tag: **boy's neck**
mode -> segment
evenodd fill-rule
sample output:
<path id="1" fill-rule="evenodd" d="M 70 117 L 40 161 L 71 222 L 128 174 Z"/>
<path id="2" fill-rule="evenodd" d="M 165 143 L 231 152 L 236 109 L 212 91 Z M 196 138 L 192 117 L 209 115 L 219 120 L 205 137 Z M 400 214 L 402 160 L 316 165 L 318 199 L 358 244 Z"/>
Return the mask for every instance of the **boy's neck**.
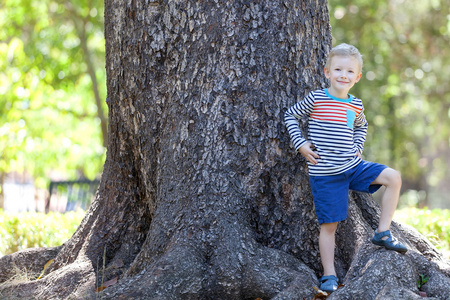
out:
<path id="1" fill-rule="evenodd" d="M 349 97 L 349 93 L 348 95 L 349 90 L 345 91 L 337 91 L 335 90 L 331 87 L 330 86 L 327 90 L 330 95 L 337 98 L 342 99 L 348 99 Z"/>

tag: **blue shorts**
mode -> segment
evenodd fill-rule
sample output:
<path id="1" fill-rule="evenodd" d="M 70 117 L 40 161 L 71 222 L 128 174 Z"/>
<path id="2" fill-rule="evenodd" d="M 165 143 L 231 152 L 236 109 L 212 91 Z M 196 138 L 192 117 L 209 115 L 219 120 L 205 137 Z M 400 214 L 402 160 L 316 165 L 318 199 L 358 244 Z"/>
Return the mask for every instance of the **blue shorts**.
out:
<path id="1" fill-rule="evenodd" d="M 382 185 L 370 185 L 387 166 L 371 162 L 363 161 L 355 167 L 340 174 L 328 176 L 310 176 L 310 183 L 315 205 L 316 214 L 320 224 L 325 223 L 332 223 L 345 220 L 348 216 L 348 198 L 349 190 L 353 190 L 362 192 L 375 193 Z"/>

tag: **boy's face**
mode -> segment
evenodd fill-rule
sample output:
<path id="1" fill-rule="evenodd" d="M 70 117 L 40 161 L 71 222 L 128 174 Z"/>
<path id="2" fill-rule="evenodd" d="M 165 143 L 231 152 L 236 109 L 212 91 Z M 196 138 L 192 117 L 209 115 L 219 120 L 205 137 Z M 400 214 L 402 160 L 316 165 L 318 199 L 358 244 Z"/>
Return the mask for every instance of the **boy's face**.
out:
<path id="1" fill-rule="evenodd" d="M 361 71 L 361 67 L 357 59 L 349 56 L 334 56 L 331 60 L 329 69 L 327 68 L 324 69 L 325 75 L 330 81 L 330 87 L 327 91 L 333 96 L 338 98 L 347 99 L 349 90 L 359 81 L 362 75 Z"/>

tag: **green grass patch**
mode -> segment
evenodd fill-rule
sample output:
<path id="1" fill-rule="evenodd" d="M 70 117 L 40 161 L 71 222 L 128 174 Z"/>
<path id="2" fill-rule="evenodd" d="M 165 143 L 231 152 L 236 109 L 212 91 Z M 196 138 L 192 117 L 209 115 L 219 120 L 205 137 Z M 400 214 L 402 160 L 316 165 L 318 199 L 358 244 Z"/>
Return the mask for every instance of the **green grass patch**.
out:
<path id="1" fill-rule="evenodd" d="M 398 209 L 395 214 L 395 220 L 413 227 L 418 231 L 429 239 L 436 247 L 439 250 L 450 260 L 450 210 L 446 209 L 427 209 L 429 208 L 420 209 L 413 207 Z"/>
<path id="2" fill-rule="evenodd" d="M 59 246 L 68 240 L 73 234 L 78 227 L 85 214 L 85 211 L 68 212 L 63 214 L 59 213 L 47 213 L 49 214 L 31 212 L 11 213 L 0 210 L 0 256 L 13 253 L 26 248 L 39 247 L 48 247 Z"/>

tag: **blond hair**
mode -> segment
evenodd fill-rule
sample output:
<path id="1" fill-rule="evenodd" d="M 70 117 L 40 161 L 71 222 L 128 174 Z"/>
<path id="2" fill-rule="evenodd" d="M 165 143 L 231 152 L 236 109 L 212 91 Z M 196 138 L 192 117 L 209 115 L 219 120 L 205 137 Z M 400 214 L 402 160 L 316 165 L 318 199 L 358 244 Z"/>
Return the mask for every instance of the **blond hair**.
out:
<path id="1" fill-rule="evenodd" d="M 330 70 L 330 66 L 332 58 L 336 56 L 346 56 L 354 58 L 359 62 L 360 66 L 360 71 L 362 71 L 363 63 L 363 61 L 362 56 L 357 48 L 351 45 L 344 43 L 343 43 L 331 49 L 331 51 L 328 56 L 325 67 Z"/>

